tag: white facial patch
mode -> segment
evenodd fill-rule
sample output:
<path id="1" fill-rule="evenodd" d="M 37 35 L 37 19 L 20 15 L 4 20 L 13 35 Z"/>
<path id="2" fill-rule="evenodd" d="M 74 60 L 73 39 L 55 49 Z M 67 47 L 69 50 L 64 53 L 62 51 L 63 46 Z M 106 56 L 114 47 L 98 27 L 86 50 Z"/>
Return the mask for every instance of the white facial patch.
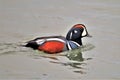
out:
<path id="1" fill-rule="evenodd" d="M 85 29 L 85 27 L 82 34 L 82 36 L 88 35 L 87 34 L 87 33 Z"/>
<path id="2" fill-rule="evenodd" d="M 73 33 L 71 31 L 70 35 L 70 39 L 72 39 L 72 37 Z"/>

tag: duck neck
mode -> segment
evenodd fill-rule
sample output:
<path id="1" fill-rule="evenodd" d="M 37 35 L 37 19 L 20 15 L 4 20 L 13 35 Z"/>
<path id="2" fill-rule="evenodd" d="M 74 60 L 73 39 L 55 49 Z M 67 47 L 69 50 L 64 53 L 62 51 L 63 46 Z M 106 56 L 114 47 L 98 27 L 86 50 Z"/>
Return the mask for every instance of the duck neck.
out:
<path id="1" fill-rule="evenodd" d="M 81 45 L 82 47 L 83 43 L 82 45 L 82 40 L 83 39 L 79 38 L 73 41 L 77 42 L 80 46 Z"/>

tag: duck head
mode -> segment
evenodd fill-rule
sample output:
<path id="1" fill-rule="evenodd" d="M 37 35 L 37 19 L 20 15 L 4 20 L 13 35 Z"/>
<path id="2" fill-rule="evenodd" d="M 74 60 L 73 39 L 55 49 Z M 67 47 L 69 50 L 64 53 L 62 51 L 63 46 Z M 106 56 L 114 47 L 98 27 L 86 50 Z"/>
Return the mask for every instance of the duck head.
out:
<path id="1" fill-rule="evenodd" d="M 76 42 L 80 45 L 82 45 L 82 38 L 85 37 L 93 37 L 89 35 L 87 30 L 85 26 L 86 25 L 81 24 L 77 24 L 73 26 L 69 31 L 66 36 L 67 41 L 68 40 L 71 40 Z"/>

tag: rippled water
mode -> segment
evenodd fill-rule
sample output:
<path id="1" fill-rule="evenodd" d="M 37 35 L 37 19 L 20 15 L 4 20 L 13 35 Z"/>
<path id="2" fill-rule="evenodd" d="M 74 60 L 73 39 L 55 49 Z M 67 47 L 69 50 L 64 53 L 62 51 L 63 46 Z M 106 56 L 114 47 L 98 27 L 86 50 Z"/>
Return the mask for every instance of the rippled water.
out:
<path id="1" fill-rule="evenodd" d="M 8 59 L 6 60 L 9 60 L 9 56 L 16 56 L 14 57 L 18 56 L 17 57 L 23 56 L 30 57 L 32 59 L 42 60 L 41 59 L 41 58 L 48 59 L 50 60 L 47 60 L 48 62 L 56 64 L 59 64 L 59 66 L 65 66 L 67 70 L 68 69 L 70 69 L 66 67 L 74 68 L 72 69 L 71 70 L 76 73 L 84 74 L 87 72 L 85 71 L 84 70 L 84 66 L 88 65 L 86 64 L 88 63 L 84 62 L 93 58 L 84 58 L 82 54 L 82 52 L 90 50 L 94 48 L 95 47 L 91 44 L 87 44 L 82 47 L 81 48 L 70 51 L 63 52 L 58 54 L 46 54 L 46 53 L 35 50 L 30 49 L 22 46 L 22 44 L 26 44 L 25 43 L 19 43 L 21 42 L 16 43 L 0 43 L 0 57 L 7 56 L 8 56 Z M 4 79 L 5 77 L 5 79 L 8 78 L 9 80 L 9 76 L 13 75 L 12 76 L 14 79 L 17 73 L 9 73 L 9 69 L 8 71 L 6 70 L 5 72 L 1 72 L 1 76 L 0 77 Z M 5 67 L 7 66 L 2 63 L 7 62 L 5 61 L 4 61 L 0 63 L 2 64 L 3 68 L 5 66 Z M 11 64 L 15 67 L 17 67 L 16 64 L 9 63 Z M 43 74 L 44 72 L 41 74 L 46 75 L 48 74 L 46 73 L 47 74 Z M 25 77 L 27 76 L 23 77 L 21 78 L 27 78 Z M 4 63 L 7 64 L 8 66 L 8 63 Z M 52 71 L 53 73 L 55 72 L 53 71 Z M 24 72 L 23 73 L 25 76 Z"/>
<path id="2" fill-rule="evenodd" d="M 10 0 L 4 1 L 6 0 L 0 0 L 0 79 L 31 79 L 56 80 L 62 79 L 69 80 L 69 79 L 76 80 L 118 80 L 120 79 L 120 46 L 119 48 L 120 42 L 120 23 L 119 25 L 120 17 L 120 0 L 89 0 L 91 1 L 85 0 L 43 0 L 45 1 L 37 0 Z M 81 23 L 85 24 L 87 28 L 89 33 L 94 37 L 90 38 L 83 38 L 84 47 L 71 51 L 64 52 L 60 54 L 54 55 L 50 55 L 39 51 L 35 51 L 31 49 L 20 46 L 30 40 L 39 36 L 60 35 L 66 35 L 67 31 L 76 23 Z"/>

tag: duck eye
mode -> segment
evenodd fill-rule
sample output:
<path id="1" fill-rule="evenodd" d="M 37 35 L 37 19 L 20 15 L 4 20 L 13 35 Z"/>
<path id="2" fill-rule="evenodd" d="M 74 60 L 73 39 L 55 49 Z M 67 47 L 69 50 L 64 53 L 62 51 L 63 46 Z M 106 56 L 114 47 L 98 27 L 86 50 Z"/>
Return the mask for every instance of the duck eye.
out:
<path id="1" fill-rule="evenodd" d="M 74 30 L 74 33 L 78 33 L 78 31 L 76 30 Z"/>

